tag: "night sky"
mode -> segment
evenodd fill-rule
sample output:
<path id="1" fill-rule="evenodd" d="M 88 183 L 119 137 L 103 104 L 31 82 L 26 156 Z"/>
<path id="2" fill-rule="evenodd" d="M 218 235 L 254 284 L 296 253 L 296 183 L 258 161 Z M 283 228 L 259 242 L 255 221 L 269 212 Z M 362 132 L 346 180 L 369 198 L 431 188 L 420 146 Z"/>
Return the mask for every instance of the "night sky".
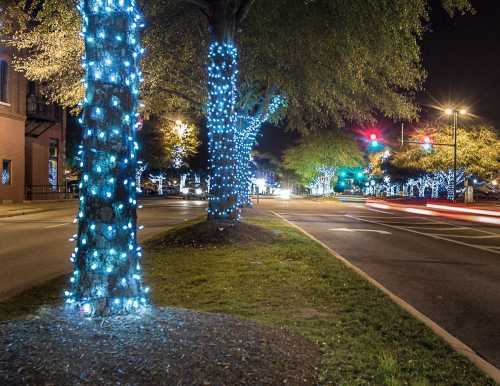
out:
<path id="1" fill-rule="evenodd" d="M 470 112 L 482 119 L 488 121 L 500 129 L 500 0 L 471 0 L 476 11 L 476 15 L 457 16 L 451 19 L 441 7 L 438 0 L 431 1 L 431 24 L 422 41 L 423 64 L 429 74 L 424 89 L 417 97 L 417 102 L 422 106 L 422 118 L 432 118 L 434 111 L 430 106 L 435 105 L 453 103 L 458 107 L 466 106 Z M 264 152 L 270 152 L 280 156 L 282 151 L 291 145 L 298 136 L 291 133 L 286 133 L 282 128 L 266 127 L 257 150 Z M 388 122 L 380 123 L 388 135 L 396 136 L 399 131 L 399 123 L 392 125 Z"/>

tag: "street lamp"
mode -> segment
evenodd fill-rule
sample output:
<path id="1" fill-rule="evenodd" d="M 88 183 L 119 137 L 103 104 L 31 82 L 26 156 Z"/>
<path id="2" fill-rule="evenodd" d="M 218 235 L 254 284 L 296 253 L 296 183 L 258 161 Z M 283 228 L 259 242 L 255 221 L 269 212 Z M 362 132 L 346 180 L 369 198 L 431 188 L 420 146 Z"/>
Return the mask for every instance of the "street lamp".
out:
<path id="1" fill-rule="evenodd" d="M 459 110 L 451 108 L 446 108 L 444 111 L 447 116 L 453 116 L 453 147 L 454 151 L 453 172 L 453 201 L 455 201 L 456 194 L 457 166 L 457 137 L 458 115 L 467 115 L 467 109 L 459 109 Z"/>
<path id="2" fill-rule="evenodd" d="M 182 139 L 187 130 L 187 124 L 186 124 L 179 120 L 178 119 L 175 123 L 175 129 L 178 136 Z"/>

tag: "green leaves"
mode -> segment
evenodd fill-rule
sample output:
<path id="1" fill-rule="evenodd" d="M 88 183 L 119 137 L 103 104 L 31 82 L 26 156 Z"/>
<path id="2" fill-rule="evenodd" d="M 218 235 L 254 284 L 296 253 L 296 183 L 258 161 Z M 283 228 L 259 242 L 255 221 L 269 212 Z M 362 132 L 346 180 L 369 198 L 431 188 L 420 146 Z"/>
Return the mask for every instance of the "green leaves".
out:
<path id="1" fill-rule="evenodd" d="M 351 121 L 366 122 L 381 114 L 390 118 L 414 119 L 419 111 L 412 96 L 421 88 L 426 75 L 421 63 L 419 43 L 428 18 L 428 0 L 314 0 L 247 1 L 249 12 L 238 30 L 237 39 L 241 54 L 241 68 L 240 79 L 242 83 L 263 85 L 286 97 L 289 105 L 287 116 L 290 127 L 306 131 L 327 127 L 333 121 L 339 127 Z M 176 112 L 198 116 L 202 115 L 207 93 L 206 64 L 207 47 L 211 37 L 207 17 L 193 1 L 171 0 L 142 0 L 142 6 L 147 21 L 143 39 L 146 50 L 143 66 L 145 81 L 142 92 L 147 111 L 159 116 L 166 112 Z M 80 19 L 75 7 L 76 0 L 7 2 L 1 16 L 8 43 L 20 51 L 14 63 L 17 69 L 26 73 L 29 79 L 43 82 L 48 99 L 73 108 L 83 97 L 80 60 L 83 50 L 80 35 Z M 442 4 L 451 15 L 474 12 L 468 0 L 443 0 Z"/>
<path id="2" fill-rule="evenodd" d="M 467 174 L 472 174 L 485 178 L 500 169 L 500 139 L 497 133 L 493 128 L 483 125 L 479 125 L 463 128 L 459 127 L 457 131 L 457 164 L 459 168 L 465 168 Z M 453 146 L 433 146 L 431 151 L 423 151 L 420 145 L 409 144 L 394 154 L 393 164 L 400 167 L 419 169 L 428 172 L 433 172 L 450 168 L 453 164 Z M 432 142 L 438 144 L 453 144 L 453 129 L 448 125 L 439 125 L 429 128 L 418 128 L 411 137 L 411 141 L 421 141 L 426 136 L 432 137 Z"/>
<path id="3" fill-rule="evenodd" d="M 325 167 L 334 169 L 344 167 L 357 167 L 362 166 L 364 162 L 363 155 L 357 142 L 351 137 L 341 132 L 324 132 L 300 138 L 297 145 L 285 151 L 283 158 L 283 167 L 293 172 L 302 178 L 303 182 L 309 182 L 319 175 L 318 168 Z"/>

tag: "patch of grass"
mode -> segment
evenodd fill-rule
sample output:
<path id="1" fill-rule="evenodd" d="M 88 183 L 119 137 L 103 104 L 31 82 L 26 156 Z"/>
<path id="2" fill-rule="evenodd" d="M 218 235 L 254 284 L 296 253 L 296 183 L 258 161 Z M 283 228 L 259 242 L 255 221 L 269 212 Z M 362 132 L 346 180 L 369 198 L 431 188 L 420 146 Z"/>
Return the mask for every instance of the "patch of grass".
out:
<path id="1" fill-rule="evenodd" d="M 23 318 L 34 313 L 43 305 L 50 305 L 62 303 L 62 298 L 63 288 L 67 287 L 69 282 L 68 276 L 66 275 L 51 280 L 41 285 L 28 290 L 20 294 L 6 300 L 0 302 L 0 321 Z"/>
<path id="2" fill-rule="evenodd" d="M 250 217 L 249 222 L 268 228 L 277 236 L 271 243 L 250 242 L 239 245 L 214 245 L 201 248 L 179 247 L 154 247 L 154 243 L 149 244 L 144 265 L 145 279 L 152 288 L 152 300 L 155 305 L 187 308 L 202 311 L 223 313 L 254 320 L 302 335 L 319 345 L 322 351 L 321 384 L 350 385 L 409 385 L 416 386 L 439 385 L 495 385 L 465 358 L 457 354 L 427 328 L 398 307 L 386 296 L 329 254 L 325 249 L 279 219 L 258 219 Z M 34 296 L 22 295 L 0 306 L 0 318 L 10 317 L 10 311 L 15 316 L 22 313 L 16 311 L 18 305 L 28 312 L 34 308 L 25 306 L 35 300 L 54 303 L 54 297 L 45 295 L 47 288 Z M 53 282 L 49 291 L 53 294 L 61 292 L 62 283 Z"/>

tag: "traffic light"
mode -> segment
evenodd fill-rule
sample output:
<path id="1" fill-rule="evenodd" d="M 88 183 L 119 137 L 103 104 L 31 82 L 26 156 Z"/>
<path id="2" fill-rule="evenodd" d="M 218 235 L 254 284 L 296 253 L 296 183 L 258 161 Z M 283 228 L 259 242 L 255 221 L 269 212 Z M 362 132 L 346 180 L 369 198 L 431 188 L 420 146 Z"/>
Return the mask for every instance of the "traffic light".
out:
<path id="1" fill-rule="evenodd" d="M 423 138 L 422 145 L 423 150 L 428 151 L 430 151 L 432 148 L 432 141 L 430 137 L 428 136 L 426 136 Z"/>
<path id="2" fill-rule="evenodd" d="M 374 148 L 378 147 L 379 145 L 378 137 L 377 134 L 373 133 L 371 134 L 370 135 L 370 146 Z"/>

